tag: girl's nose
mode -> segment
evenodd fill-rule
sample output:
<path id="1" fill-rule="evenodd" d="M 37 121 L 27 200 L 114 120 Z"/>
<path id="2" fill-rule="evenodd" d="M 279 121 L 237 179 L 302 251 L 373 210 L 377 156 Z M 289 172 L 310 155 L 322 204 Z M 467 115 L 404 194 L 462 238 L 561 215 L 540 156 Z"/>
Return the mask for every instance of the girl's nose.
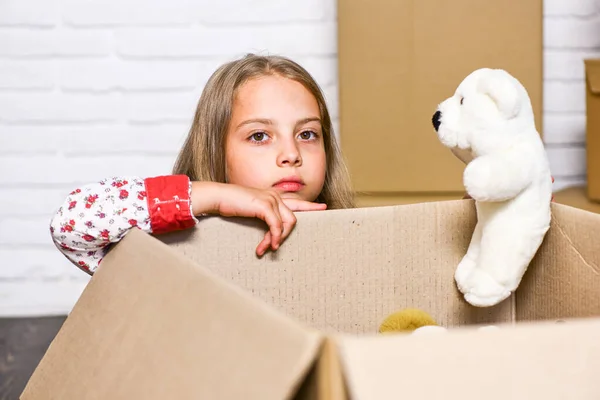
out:
<path id="1" fill-rule="evenodd" d="M 301 155 L 296 143 L 283 143 L 277 161 L 279 166 L 299 166 L 302 164 L 302 160 Z"/>

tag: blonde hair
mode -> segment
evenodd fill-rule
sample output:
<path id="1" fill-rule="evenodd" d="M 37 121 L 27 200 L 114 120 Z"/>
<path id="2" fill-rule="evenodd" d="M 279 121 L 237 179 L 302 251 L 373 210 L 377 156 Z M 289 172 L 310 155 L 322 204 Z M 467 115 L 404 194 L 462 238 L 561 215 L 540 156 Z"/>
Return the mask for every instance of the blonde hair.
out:
<path id="1" fill-rule="evenodd" d="M 325 150 L 327 159 L 325 180 L 323 189 L 316 201 L 326 203 L 329 209 L 350 208 L 355 207 L 354 196 L 350 181 L 349 173 L 333 131 L 331 120 L 322 91 L 310 74 L 301 66 L 285 57 L 277 56 L 261 56 L 249 54 L 242 58 L 225 64 L 218 68 L 208 81 L 199 100 L 191 128 L 174 165 L 173 174 L 185 174 L 193 181 L 203 181 L 226 182 L 225 140 L 231 118 L 234 97 L 239 86 L 250 79 L 267 75 L 276 74 L 297 81 L 313 94 L 319 106 Z"/>

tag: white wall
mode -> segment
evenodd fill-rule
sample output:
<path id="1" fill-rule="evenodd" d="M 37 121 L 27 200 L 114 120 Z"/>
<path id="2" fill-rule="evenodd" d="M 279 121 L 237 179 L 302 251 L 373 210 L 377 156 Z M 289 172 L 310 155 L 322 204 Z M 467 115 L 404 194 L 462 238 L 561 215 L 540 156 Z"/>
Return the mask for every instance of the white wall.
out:
<path id="1" fill-rule="evenodd" d="M 250 51 L 278 53 L 293 57 L 309 69 L 324 88 L 337 124 L 336 0 L 277 1 L 201 0 L 0 0 L 0 316 L 65 313 L 69 311 L 89 278 L 67 261 L 50 242 L 48 224 L 52 213 L 75 185 L 117 174 L 135 174 L 146 176 L 168 173 L 189 126 L 197 99 L 208 76 L 223 61 Z M 545 35 L 545 132 L 557 187 L 584 182 L 585 155 L 584 150 L 585 108 L 582 57 L 600 54 L 600 0 L 546 0 Z"/>
<path id="2" fill-rule="evenodd" d="M 560 189 L 566 186 L 577 185 L 585 183 L 586 158 L 585 153 L 585 87 L 583 58 L 600 57 L 600 0 L 544 0 L 544 109 L 544 137 L 553 172 L 556 178 L 555 188 Z"/>

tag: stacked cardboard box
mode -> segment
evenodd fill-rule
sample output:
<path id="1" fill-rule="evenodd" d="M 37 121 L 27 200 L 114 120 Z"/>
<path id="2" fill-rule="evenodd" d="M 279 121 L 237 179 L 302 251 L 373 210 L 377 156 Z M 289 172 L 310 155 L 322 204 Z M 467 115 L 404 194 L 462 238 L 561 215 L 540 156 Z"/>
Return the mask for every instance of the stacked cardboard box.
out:
<path id="1" fill-rule="evenodd" d="M 600 59 L 585 59 L 586 91 L 586 148 L 587 170 L 587 195 L 589 199 L 596 202 L 600 202 Z"/>

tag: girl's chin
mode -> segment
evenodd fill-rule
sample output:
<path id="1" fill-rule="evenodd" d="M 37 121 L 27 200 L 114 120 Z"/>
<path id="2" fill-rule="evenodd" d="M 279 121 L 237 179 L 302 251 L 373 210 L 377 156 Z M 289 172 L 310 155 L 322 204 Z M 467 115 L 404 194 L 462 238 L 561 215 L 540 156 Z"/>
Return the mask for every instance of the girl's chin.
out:
<path id="1" fill-rule="evenodd" d="M 301 192 L 280 192 L 280 197 L 283 199 L 293 199 L 307 201 L 313 202 L 314 200 L 307 198 L 306 194 Z"/>
<path id="2" fill-rule="evenodd" d="M 296 199 L 305 200 L 301 194 L 300 192 L 280 192 L 280 197 L 283 199 Z"/>

